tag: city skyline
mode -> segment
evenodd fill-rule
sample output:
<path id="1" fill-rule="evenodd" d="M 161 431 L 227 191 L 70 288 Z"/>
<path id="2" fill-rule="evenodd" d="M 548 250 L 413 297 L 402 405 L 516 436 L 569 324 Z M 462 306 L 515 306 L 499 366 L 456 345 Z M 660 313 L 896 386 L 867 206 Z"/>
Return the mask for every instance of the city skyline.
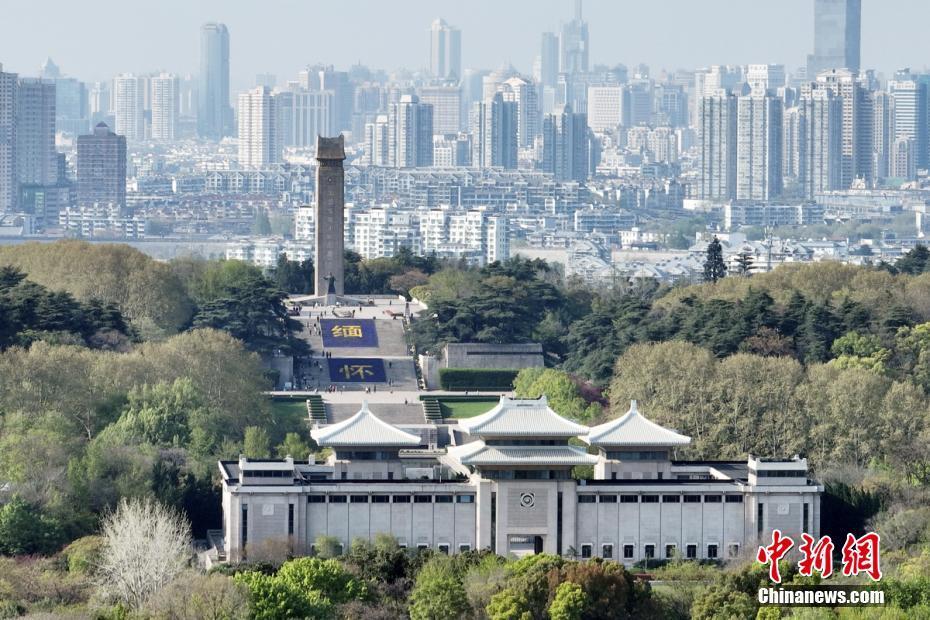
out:
<path id="1" fill-rule="evenodd" d="M 548 0 L 539 3 L 515 2 L 492 8 L 499 20 L 484 18 L 492 7 L 464 7 L 450 1 L 411 1 L 401 14 L 394 5 L 357 1 L 333 5 L 280 2 L 269 7 L 289 15 L 287 20 L 256 19 L 270 9 L 209 1 L 187 6 L 175 0 L 137 9 L 135 22 L 147 27 L 116 29 L 108 34 L 106 49 L 73 34 L 94 27 L 95 16 L 117 6 L 110 0 L 100 0 L 97 11 L 86 11 L 70 5 L 44 1 L 7 6 L 8 23 L 20 25 L 0 38 L 0 53 L 7 71 L 34 76 L 47 56 L 56 60 L 65 74 L 89 81 L 108 80 L 118 74 L 168 71 L 180 75 L 199 74 L 199 28 L 208 21 L 224 22 L 230 29 L 231 92 L 251 88 L 258 73 L 273 73 L 281 80 L 292 76 L 305 65 L 319 62 L 345 68 L 359 62 L 375 69 L 425 71 L 429 69 L 430 23 L 439 17 L 462 32 L 462 67 L 493 69 L 508 61 L 524 74 L 530 74 L 542 32 L 557 31 L 574 16 L 572 1 Z M 804 66 L 813 48 L 813 3 L 809 0 L 792 0 L 770 5 L 739 3 L 728 0 L 710 0 L 697 4 L 668 1 L 642 6 L 588 0 L 583 7 L 591 38 L 590 64 L 648 64 L 653 72 L 715 64 L 782 63 L 790 70 Z M 862 69 L 873 68 L 887 75 L 900 67 L 922 68 L 921 55 L 930 56 L 930 42 L 924 43 L 918 26 L 930 17 L 930 5 L 913 0 L 892 0 L 883 4 L 865 1 L 862 8 Z M 629 25 L 656 21 L 662 28 L 636 28 Z M 171 31 L 173 46 L 164 46 L 163 32 Z M 907 45 L 881 45 L 881 40 L 908 41 Z M 50 23 L 45 18 L 52 9 L 62 18 Z M 390 41 L 377 34 L 388 31 L 398 33 Z M 753 25 L 766 23 L 765 36 Z M 345 28 L 328 28 L 329 23 L 346 24 Z M 275 47 L 260 43 L 275 40 Z M 114 44 L 121 53 L 110 53 Z"/>

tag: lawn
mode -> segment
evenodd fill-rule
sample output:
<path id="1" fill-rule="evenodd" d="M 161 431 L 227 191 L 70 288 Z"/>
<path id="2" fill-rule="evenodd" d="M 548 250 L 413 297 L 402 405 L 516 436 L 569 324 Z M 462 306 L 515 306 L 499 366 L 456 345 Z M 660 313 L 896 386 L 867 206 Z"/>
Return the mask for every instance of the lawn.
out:
<path id="1" fill-rule="evenodd" d="M 499 399 L 476 400 L 460 401 L 445 401 L 440 399 L 440 407 L 445 418 L 468 418 L 483 414 L 490 410 L 500 402 Z"/>
<path id="2" fill-rule="evenodd" d="M 271 405 L 274 424 L 271 430 L 273 444 L 282 441 L 286 432 L 300 432 L 303 437 L 308 427 L 308 413 L 305 399 L 272 399 Z"/>

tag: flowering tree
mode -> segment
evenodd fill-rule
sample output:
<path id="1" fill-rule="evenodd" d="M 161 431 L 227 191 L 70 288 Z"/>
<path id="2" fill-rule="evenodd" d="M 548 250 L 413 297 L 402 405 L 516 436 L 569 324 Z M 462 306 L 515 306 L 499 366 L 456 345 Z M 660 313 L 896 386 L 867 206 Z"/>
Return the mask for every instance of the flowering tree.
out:
<path id="1" fill-rule="evenodd" d="M 97 572 L 101 590 L 107 595 L 120 601 L 133 609 L 140 607 L 152 594 L 173 580 L 188 564 L 191 553 L 190 525 L 185 518 L 173 510 L 149 498 L 128 500 L 124 498 L 115 511 L 105 517 L 102 526 L 103 548 Z"/>

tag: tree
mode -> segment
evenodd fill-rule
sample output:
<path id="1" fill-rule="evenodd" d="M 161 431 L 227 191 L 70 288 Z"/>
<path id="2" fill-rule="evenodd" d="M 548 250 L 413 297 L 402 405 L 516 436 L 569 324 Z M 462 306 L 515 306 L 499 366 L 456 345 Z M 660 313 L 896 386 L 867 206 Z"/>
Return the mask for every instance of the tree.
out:
<path id="1" fill-rule="evenodd" d="M 107 595 L 136 610 L 155 593 L 176 578 L 187 567 L 191 554 L 191 542 L 188 523 L 180 514 L 149 498 L 129 500 L 123 499 L 115 511 L 104 517 L 100 528 L 104 543 L 98 568 L 99 588 Z"/>
<path id="2" fill-rule="evenodd" d="M 582 588 L 578 584 L 570 582 L 563 582 L 557 588 L 554 599 L 549 608 L 549 615 L 552 620 L 582 620 L 585 616 L 588 607 L 590 603 L 587 596 Z"/>
<path id="3" fill-rule="evenodd" d="M 525 368 L 519 372 L 514 382 L 514 395 L 524 398 L 538 398 L 545 395 L 551 407 L 561 415 L 584 422 L 590 422 L 600 415 L 600 406 L 595 403 L 589 404 L 582 398 L 577 384 L 567 373 L 555 369 L 533 368 Z"/>
<path id="4" fill-rule="evenodd" d="M 261 208 L 256 208 L 251 231 L 254 236 L 267 236 L 271 234 L 271 224 L 267 212 Z"/>
<path id="5" fill-rule="evenodd" d="M 753 255 L 748 251 L 743 251 L 738 253 L 735 260 L 737 267 L 737 274 L 743 277 L 748 277 L 752 275 L 752 271 L 754 260 Z"/>
<path id="6" fill-rule="evenodd" d="M 314 285 L 314 269 L 313 260 L 309 258 L 301 262 L 289 260 L 286 254 L 281 253 L 278 258 L 274 274 L 275 283 L 280 290 L 293 294 L 306 294 L 311 293 Z"/>
<path id="7" fill-rule="evenodd" d="M 269 575 L 255 571 L 236 573 L 234 580 L 248 589 L 252 609 L 250 617 L 254 620 L 279 620 L 285 618 L 330 618 L 333 612 L 332 603 L 316 591 L 308 591 L 297 588 L 293 584 L 274 575 Z"/>
<path id="8" fill-rule="evenodd" d="M 278 571 L 277 578 L 299 591 L 317 591 L 325 598 L 337 604 L 344 603 L 353 600 L 365 599 L 367 595 L 367 588 L 364 583 L 356 579 L 343 568 L 341 563 L 335 559 L 323 559 L 315 557 L 303 557 L 285 562 Z"/>
<path id="9" fill-rule="evenodd" d="M 245 428 L 244 435 L 244 445 L 243 449 L 245 457 L 258 459 L 270 457 L 270 439 L 268 433 L 263 428 L 255 426 L 250 426 Z"/>
<path id="10" fill-rule="evenodd" d="M 283 442 L 277 446 L 276 451 L 279 458 L 290 456 L 297 460 L 306 460 L 311 451 L 311 449 L 307 443 L 298 433 L 292 432 L 288 432 L 285 437 Z"/>
<path id="11" fill-rule="evenodd" d="M 193 572 L 185 572 L 153 595 L 145 606 L 145 611 L 153 618 L 160 620 L 249 620 L 251 613 L 251 609 L 247 587 L 227 576 L 215 573 L 206 575 Z"/>
<path id="12" fill-rule="evenodd" d="M 178 378 L 173 383 L 161 382 L 151 385 L 134 386 L 128 393 L 128 404 L 118 423 L 130 438 L 160 446 L 185 445 L 190 435 L 190 420 L 201 418 L 208 414 L 202 410 L 202 399 L 189 378 Z"/>
<path id="13" fill-rule="evenodd" d="M 57 551 L 64 541 L 64 534 L 59 523 L 54 519 L 44 514 L 18 497 L 14 497 L 0 509 L 0 554 L 7 555 L 48 554 Z"/>
<path id="14" fill-rule="evenodd" d="M 726 276 L 726 265 L 723 258 L 722 247 L 716 235 L 713 240 L 708 244 L 706 252 L 706 258 L 704 264 L 704 281 L 715 283 Z"/>
<path id="15" fill-rule="evenodd" d="M 691 610 L 692 620 L 715 620 L 723 618 L 756 618 L 757 606 L 754 600 L 745 593 L 719 587 L 711 587 L 695 601 Z"/>
<path id="16" fill-rule="evenodd" d="M 448 556 L 440 555 L 432 559 L 422 568 L 417 576 L 416 583 L 410 595 L 410 620 L 438 620 L 459 618 L 465 616 L 469 609 L 467 597 L 461 580 L 455 572 L 452 561 Z"/>

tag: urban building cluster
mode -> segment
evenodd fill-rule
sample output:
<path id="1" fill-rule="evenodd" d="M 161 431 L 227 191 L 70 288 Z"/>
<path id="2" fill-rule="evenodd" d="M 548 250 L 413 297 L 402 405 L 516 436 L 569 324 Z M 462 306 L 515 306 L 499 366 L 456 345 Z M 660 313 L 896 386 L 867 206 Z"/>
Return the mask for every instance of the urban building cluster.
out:
<path id="1" fill-rule="evenodd" d="M 617 250 L 637 250 L 647 273 L 670 274 L 659 250 L 688 247 L 673 231 L 677 221 L 699 218 L 709 230 L 774 229 L 793 242 L 809 242 L 805 229 L 817 225 L 864 224 L 900 228 L 875 243 L 888 258 L 922 238 L 930 189 L 930 73 L 903 68 L 886 77 L 860 65 L 861 0 L 816 0 L 813 5 L 814 45 L 805 67 L 776 64 L 723 65 L 656 71 L 646 65 L 596 64 L 590 56 L 591 40 L 580 0 L 557 31 L 542 33 L 529 71 L 506 63 L 493 70 L 463 66 L 464 33 L 441 18 L 430 23 L 424 43 L 425 70 L 388 72 L 358 64 L 347 68 L 312 62 L 285 80 L 266 72 L 255 76 L 254 87 L 236 93 L 230 87 L 230 30 L 221 22 L 201 27 L 199 74 L 125 72 L 108 81 L 89 83 L 67 75 L 49 58 L 33 78 L 0 71 L 0 208 L 8 235 L 226 243 L 225 255 L 271 267 L 279 254 L 310 256 L 314 242 L 308 206 L 315 200 L 316 137 L 345 136 L 346 245 L 367 258 L 392 255 L 399 247 L 482 264 L 518 252 L 543 254 L 566 263 L 570 254 L 606 261 L 614 272 Z M 901 216 L 913 211 L 912 234 L 900 235 Z"/>

